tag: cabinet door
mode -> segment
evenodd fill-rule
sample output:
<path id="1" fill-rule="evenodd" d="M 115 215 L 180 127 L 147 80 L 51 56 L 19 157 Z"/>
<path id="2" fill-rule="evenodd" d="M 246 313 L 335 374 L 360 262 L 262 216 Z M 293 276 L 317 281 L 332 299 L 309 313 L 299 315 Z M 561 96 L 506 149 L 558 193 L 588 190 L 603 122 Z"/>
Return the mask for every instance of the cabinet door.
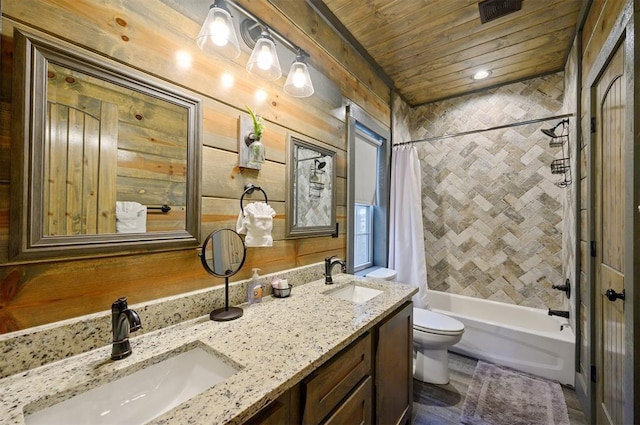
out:
<path id="1" fill-rule="evenodd" d="M 402 307 L 378 328 L 378 338 L 376 350 L 376 374 L 375 378 L 376 418 L 376 423 L 384 425 L 406 423 L 410 420 L 412 404 L 413 374 L 413 305 L 410 301 Z"/>

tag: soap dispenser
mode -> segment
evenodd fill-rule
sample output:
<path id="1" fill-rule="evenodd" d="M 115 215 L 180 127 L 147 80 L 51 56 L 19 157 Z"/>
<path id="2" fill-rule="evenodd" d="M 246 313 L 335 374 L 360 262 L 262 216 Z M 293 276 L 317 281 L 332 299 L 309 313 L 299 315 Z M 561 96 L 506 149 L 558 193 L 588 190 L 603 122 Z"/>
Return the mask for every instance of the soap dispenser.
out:
<path id="1" fill-rule="evenodd" d="M 263 293 L 263 286 L 260 282 L 260 278 L 258 274 L 259 268 L 252 268 L 253 273 L 251 281 L 248 286 L 248 303 L 251 304 L 261 302 Z"/>

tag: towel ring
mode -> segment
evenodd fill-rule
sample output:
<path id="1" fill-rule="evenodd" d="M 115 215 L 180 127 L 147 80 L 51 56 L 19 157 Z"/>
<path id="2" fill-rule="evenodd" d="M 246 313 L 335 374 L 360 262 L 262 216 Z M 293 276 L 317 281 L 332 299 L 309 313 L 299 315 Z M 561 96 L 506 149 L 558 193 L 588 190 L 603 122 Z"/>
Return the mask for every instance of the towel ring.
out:
<path id="1" fill-rule="evenodd" d="M 251 194 L 256 190 L 257 190 L 263 193 L 265 199 L 265 203 L 269 204 L 268 203 L 268 200 L 266 192 L 259 186 L 258 186 L 251 184 L 247 184 L 241 197 L 240 200 L 241 211 L 243 211 L 243 204 L 244 196 L 247 194 Z"/>

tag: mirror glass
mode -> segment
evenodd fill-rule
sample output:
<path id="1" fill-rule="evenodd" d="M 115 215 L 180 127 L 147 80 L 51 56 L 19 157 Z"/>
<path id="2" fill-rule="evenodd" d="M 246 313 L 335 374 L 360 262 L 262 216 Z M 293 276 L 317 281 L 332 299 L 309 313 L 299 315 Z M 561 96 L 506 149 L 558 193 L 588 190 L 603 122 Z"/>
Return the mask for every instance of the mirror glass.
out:
<path id="1" fill-rule="evenodd" d="M 210 234 L 203 243 L 200 256 L 202 264 L 206 271 L 215 276 L 222 277 L 229 277 L 235 274 L 240 270 L 244 263 L 246 254 L 246 248 L 240 235 L 232 229 L 220 229 Z"/>
<path id="2" fill-rule="evenodd" d="M 12 248 L 13 258 L 83 255 L 121 250 L 128 244 L 148 249 L 197 244 L 199 221 L 199 151 L 200 101 L 189 93 L 131 69 L 62 43 L 17 31 L 14 39 L 17 51 L 16 91 L 20 93 L 16 106 L 20 122 L 12 166 L 18 165 L 11 181 L 19 188 L 21 212 L 11 219 L 13 233 L 19 241 Z"/>
<path id="3" fill-rule="evenodd" d="M 336 174 L 335 165 L 335 151 L 329 148 L 321 147 L 290 135 L 289 140 L 288 184 L 287 213 L 287 236 L 292 237 L 327 234 L 333 234 L 335 227 L 336 196 L 335 185 Z"/>

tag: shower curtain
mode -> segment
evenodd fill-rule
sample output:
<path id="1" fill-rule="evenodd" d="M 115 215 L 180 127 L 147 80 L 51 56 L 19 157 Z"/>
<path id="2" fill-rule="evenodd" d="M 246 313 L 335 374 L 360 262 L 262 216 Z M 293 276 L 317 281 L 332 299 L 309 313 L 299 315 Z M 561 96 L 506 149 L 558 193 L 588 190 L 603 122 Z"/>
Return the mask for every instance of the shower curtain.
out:
<path id="1" fill-rule="evenodd" d="M 391 170 L 390 211 L 389 254 L 389 268 L 396 270 L 398 282 L 409 284 L 418 287 L 420 291 L 413 297 L 414 307 L 428 308 L 427 291 L 427 276 L 421 197 L 421 175 L 420 164 L 415 146 L 394 147 Z"/>

